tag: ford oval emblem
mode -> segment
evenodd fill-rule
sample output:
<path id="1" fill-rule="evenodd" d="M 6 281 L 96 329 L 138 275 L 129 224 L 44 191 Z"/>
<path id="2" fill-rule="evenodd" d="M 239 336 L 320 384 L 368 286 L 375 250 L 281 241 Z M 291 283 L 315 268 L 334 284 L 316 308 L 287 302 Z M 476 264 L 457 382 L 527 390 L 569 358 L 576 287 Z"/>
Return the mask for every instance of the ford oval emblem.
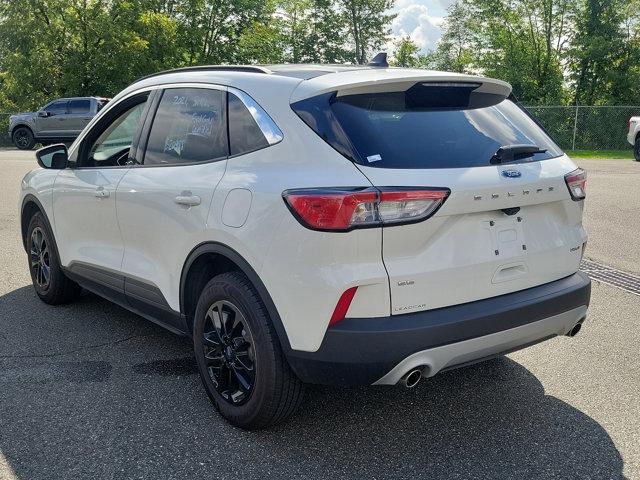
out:
<path id="1" fill-rule="evenodd" d="M 518 178 L 522 175 L 520 171 L 514 170 L 503 170 L 501 173 L 502 176 L 508 178 Z"/>

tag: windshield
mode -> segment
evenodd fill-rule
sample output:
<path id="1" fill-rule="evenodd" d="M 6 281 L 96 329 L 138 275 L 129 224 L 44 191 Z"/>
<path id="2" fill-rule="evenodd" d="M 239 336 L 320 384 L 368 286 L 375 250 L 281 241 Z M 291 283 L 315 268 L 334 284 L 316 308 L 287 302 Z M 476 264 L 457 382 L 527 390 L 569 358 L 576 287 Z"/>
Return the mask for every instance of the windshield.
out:
<path id="1" fill-rule="evenodd" d="M 481 108 L 460 108 L 460 102 L 447 108 L 442 96 L 428 98 L 424 96 L 418 101 L 407 92 L 387 92 L 326 98 L 317 97 L 292 105 L 304 121 L 339 151 L 359 163 L 374 167 L 389 168 L 458 168 L 490 165 L 493 157 L 501 147 L 516 145 L 532 145 L 539 149 L 529 148 L 533 153 L 517 156 L 507 163 L 518 163 L 542 160 L 562 155 L 562 151 L 536 123 L 532 118 L 510 99 L 506 99 L 495 105 Z M 321 108 L 318 102 L 324 102 L 325 107 Z"/>

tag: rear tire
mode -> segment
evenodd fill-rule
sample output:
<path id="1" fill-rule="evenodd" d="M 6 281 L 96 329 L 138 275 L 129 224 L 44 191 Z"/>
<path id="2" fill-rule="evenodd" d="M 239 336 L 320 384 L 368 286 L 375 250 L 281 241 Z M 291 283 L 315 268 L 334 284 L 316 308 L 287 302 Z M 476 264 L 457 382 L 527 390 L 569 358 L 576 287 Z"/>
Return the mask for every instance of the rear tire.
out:
<path id="1" fill-rule="evenodd" d="M 81 292 L 81 287 L 63 274 L 53 237 L 41 213 L 35 213 L 31 219 L 27 231 L 27 249 L 30 273 L 35 290 L 40 299 L 47 304 L 56 305 L 68 303 L 76 299 Z"/>
<path id="2" fill-rule="evenodd" d="M 214 277 L 203 289 L 196 309 L 193 337 L 194 347 L 199 373 L 208 396 L 215 407 L 225 419 L 235 426 L 249 430 L 263 429 L 284 421 L 296 411 L 301 402 L 303 394 L 303 384 L 295 375 L 288 364 L 269 316 L 259 296 L 245 275 L 239 272 L 229 272 Z"/>
<path id="3" fill-rule="evenodd" d="M 12 139 L 14 144 L 18 149 L 23 150 L 30 150 L 34 147 L 35 143 L 35 139 L 32 131 L 27 127 L 18 127 L 13 131 L 12 135 Z"/>
<path id="4" fill-rule="evenodd" d="M 640 136 L 638 136 L 635 141 L 634 148 L 634 156 L 635 160 L 640 162 Z"/>

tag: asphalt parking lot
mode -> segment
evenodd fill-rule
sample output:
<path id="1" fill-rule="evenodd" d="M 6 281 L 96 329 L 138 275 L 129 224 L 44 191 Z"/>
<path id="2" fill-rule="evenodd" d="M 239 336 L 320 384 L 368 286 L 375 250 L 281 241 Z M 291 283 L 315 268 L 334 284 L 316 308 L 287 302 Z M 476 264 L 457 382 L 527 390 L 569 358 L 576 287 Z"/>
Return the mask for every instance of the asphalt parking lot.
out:
<path id="1" fill-rule="evenodd" d="M 210 405 L 196 375 L 189 342 L 93 295 L 85 294 L 77 304 L 54 308 L 39 302 L 32 288 L 19 236 L 18 195 L 21 176 L 36 164 L 32 152 L 0 151 L 0 426 L 0 479 L 152 478 L 157 479 L 190 478 L 373 478 L 592 478 L 597 479 L 640 478 L 640 296 L 594 281 L 590 315 L 581 333 L 573 339 L 557 338 L 496 360 L 441 374 L 410 390 L 383 387 L 355 388 L 310 387 L 302 409 L 291 421 L 271 431 L 248 433 L 224 424 Z M 590 172 L 585 222 L 590 235 L 587 256 L 595 261 L 640 274 L 640 164 L 631 161 L 585 160 L 577 162 Z"/>

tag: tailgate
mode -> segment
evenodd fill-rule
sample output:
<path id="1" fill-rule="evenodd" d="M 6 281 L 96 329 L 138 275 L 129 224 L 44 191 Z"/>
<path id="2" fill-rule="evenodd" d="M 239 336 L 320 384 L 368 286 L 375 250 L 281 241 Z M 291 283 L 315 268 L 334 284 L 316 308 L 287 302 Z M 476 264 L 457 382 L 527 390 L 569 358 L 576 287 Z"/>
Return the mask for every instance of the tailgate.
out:
<path id="1" fill-rule="evenodd" d="M 582 224 L 582 203 L 571 200 L 563 176 L 575 168 L 567 156 L 513 167 L 495 166 L 461 169 L 412 170 L 360 167 L 375 185 L 444 186 L 451 188 L 451 195 L 433 217 L 423 222 L 383 228 L 383 260 L 389 275 L 393 314 L 397 314 L 448 306 L 500 295 L 546 283 L 565 277 L 577 271 L 586 237 Z M 513 178 L 502 175 L 505 170 L 515 170 L 521 173 L 521 177 Z"/>

